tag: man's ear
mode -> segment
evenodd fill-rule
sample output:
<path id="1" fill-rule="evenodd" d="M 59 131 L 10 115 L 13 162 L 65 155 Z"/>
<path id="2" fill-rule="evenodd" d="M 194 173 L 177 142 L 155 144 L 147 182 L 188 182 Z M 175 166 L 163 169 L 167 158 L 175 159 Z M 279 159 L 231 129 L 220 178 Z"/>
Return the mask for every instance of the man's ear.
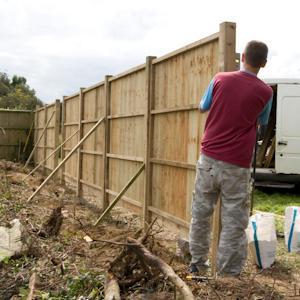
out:
<path id="1" fill-rule="evenodd" d="M 262 63 L 261 68 L 264 68 L 267 62 L 267 61 L 266 59 L 264 63 Z"/>
<path id="2" fill-rule="evenodd" d="M 244 64 L 245 62 L 245 53 L 242 53 L 242 57 L 241 60 Z"/>

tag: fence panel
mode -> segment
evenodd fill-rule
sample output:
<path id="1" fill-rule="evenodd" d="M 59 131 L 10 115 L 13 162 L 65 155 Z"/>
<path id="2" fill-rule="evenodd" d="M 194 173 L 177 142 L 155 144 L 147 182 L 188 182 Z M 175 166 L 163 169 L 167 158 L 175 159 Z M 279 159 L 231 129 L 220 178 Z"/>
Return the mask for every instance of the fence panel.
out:
<path id="1" fill-rule="evenodd" d="M 104 144 L 105 124 L 104 121 L 84 143 L 81 152 L 82 168 L 79 180 L 79 195 L 82 189 L 84 195 L 92 195 L 98 199 L 102 198 L 101 190 L 103 190 L 104 174 L 103 154 L 104 150 Z M 83 136 L 93 127 L 95 123 L 105 115 L 105 93 L 104 82 L 102 84 L 90 90 L 84 91 L 83 96 L 83 103 L 82 124 Z M 102 204 L 98 201 L 100 205 Z"/>
<path id="2" fill-rule="evenodd" d="M 204 130 L 206 114 L 200 114 L 198 110 L 199 101 L 211 79 L 219 71 L 227 71 L 236 69 L 235 57 L 235 23 L 222 23 L 218 32 L 208 37 L 159 58 L 148 57 L 145 64 L 113 77 L 107 76 L 104 81 L 85 89 L 81 88 L 79 93 L 63 98 L 63 114 L 62 141 L 71 136 L 75 131 L 79 130 L 78 134 L 64 145 L 62 157 L 66 156 L 90 128 L 104 116 L 105 120 L 84 143 L 80 149 L 68 160 L 63 169 L 64 178 L 76 186 L 78 196 L 97 198 L 99 206 L 107 206 L 108 202 L 119 192 L 140 167 L 145 162 L 145 170 L 123 196 L 121 203 L 143 215 L 148 222 L 154 214 L 180 226 L 187 227 L 190 219 L 190 209 L 195 177 L 195 165 L 199 155 L 201 138 Z M 41 110 L 36 116 L 37 121 L 36 138 L 40 135 L 42 125 L 49 117 L 50 109 L 45 117 Z M 50 127 L 44 141 L 50 148 L 48 138 L 54 139 Z M 39 160 L 42 156 L 42 148 L 36 154 Z M 52 168 L 51 163 L 47 167 Z"/>
<path id="3" fill-rule="evenodd" d="M 23 149 L 33 121 L 33 116 L 32 112 L 28 111 L 14 110 L 2 110 L 1 108 L 0 113 L 0 159 L 12 160 L 19 160 L 20 158 L 25 158 L 26 155 L 28 155 L 28 151 L 30 152 L 32 144 L 32 141 L 29 141 L 29 145 L 26 152 L 24 157 L 23 156 Z"/>
<path id="4" fill-rule="evenodd" d="M 110 122 L 109 143 L 109 153 L 107 154 L 109 167 L 109 174 L 108 194 L 113 197 L 123 188 L 126 183 L 140 167 L 141 162 L 143 162 L 145 151 L 145 145 L 146 141 L 144 116 L 146 107 L 146 93 L 145 66 L 140 67 L 123 76 L 110 79 L 110 110 L 108 118 L 108 122 Z M 144 187 L 144 173 L 142 173 L 133 185 L 129 189 L 123 199 L 124 205 L 128 205 L 137 211 L 142 206 Z"/>
<path id="5" fill-rule="evenodd" d="M 59 100 L 53 103 L 36 109 L 35 114 L 35 125 L 34 129 L 35 131 L 34 135 L 35 143 L 39 142 L 38 143 L 35 150 L 34 155 L 34 163 L 37 164 L 44 160 L 58 147 L 59 143 L 60 115 L 61 105 Z M 53 170 L 58 163 L 59 157 L 59 152 L 57 152 L 48 158 L 42 165 L 43 172 L 47 172 L 48 173 Z"/>
<path id="6" fill-rule="evenodd" d="M 189 221 L 192 194 L 195 177 L 195 166 L 200 151 L 199 147 L 204 128 L 206 114 L 200 114 L 198 110 L 199 101 L 211 79 L 218 72 L 218 51 L 219 47 L 218 36 L 214 35 L 209 42 L 204 43 L 163 60 L 154 60 L 154 80 L 155 84 L 153 100 L 154 104 L 151 113 L 153 121 L 153 141 L 151 162 L 152 162 L 152 205 L 148 208 L 153 212 L 163 212 L 162 215 L 174 217 L 184 221 Z"/>

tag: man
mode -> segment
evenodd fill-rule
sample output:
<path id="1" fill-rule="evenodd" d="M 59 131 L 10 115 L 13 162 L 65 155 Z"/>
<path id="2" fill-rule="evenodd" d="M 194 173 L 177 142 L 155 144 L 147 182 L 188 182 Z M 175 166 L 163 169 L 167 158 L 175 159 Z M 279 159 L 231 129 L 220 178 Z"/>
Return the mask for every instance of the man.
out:
<path id="1" fill-rule="evenodd" d="M 210 226 L 210 219 L 219 196 L 222 200 L 222 229 L 220 237 L 217 260 L 217 270 L 220 275 L 229 276 L 238 276 L 241 272 L 247 256 L 247 242 L 245 232 L 249 217 L 249 200 L 250 168 L 256 137 L 257 122 L 262 125 L 267 123 L 272 103 L 272 89 L 256 77 L 260 68 L 264 67 L 267 61 L 268 48 L 264 43 L 257 41 L 252 41 L 247 44 L 242 56 L 243 69 L 241 71 L 218 73 L 210 83 L 200 103 L 199 108 L 201 112 L 209 111 L 201 144 L 201 155 L 197 164 L 197 170 L 192 205 L 192 217 L 190 229 L 190 251 L 192 257 L 189 272 L 198 272 L 203 266 L 207 266 L 207 257 L 209 248 Z"/>

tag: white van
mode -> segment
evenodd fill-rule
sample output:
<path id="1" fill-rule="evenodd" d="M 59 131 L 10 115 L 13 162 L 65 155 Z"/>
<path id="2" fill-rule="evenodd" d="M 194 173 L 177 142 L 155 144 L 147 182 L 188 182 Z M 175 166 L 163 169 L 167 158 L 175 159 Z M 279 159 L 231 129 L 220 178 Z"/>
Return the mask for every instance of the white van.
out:
<path id="1" fill-rule="evenodd" d="M 256 175 L 257 185 L 274 185 L 274 182 L 277 182 L 276 187 L 279 181 L 281 186 L 291 187 L 296 183 L 300 184 L 300 79 L 266 79 L 265 82 L 272 87 L 274 93 L 272 109 L 270 115 L 269 121 L 267 126 L 261 130 L 258 140 L 257 159 L 257 164 Z"/>

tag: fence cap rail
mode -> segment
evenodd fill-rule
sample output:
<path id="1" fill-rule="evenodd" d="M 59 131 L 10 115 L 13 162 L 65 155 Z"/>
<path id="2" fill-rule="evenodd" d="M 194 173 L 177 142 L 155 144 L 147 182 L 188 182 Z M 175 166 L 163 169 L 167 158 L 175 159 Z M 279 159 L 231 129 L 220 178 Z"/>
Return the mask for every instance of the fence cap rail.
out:
<path id="1" fill-rule="evenodd" d="M 145 63 L 140 65 L 139 65 L 128 70 L 116 75 L 109 78 L 109 80 L 110 82 L 126 76 L 134 73 L 144 69 L 146 68 L 146 64 Z"/>
<path id="2" fill-rule="evenodd" d="M 190 44 L 181 48 L 171 52 L 167 54 L 157 58 L 153 60 L 153 64 L 156 64 L 168 59 L 172 58 L 182 53 L 186 52 L 203 45 L 211 42 L 218 39 L 219 37 L 219 32 L 218 32 L 204 38 Z"/>
<path id="3" fill-rule="evenodd" d="M 219 32 L 218 32 L 204 38 L 190 44 L 179 49 L 162 56 L 154 59 L 152 64 L 156 64 L 185 52 L 189 51 L 200 46 L 208 43 L 218 39 L 219 37 Z M 121 78 L 137 72 L 146 68 L 146 63 L 142 63 L 144 64 L 139 65 L 121 73 L 113 76 L 109 78 L 109 82 L 111 82 Z M 83 93 L 87 92 L 104 84 L 105 80 L 95 84 L 91 86 L 84 89 L 83 88 Z M 64 96 L 64 100 L 69 100 L 72 98 L 80 95 L 80 92 L 78 92 L 68 96 Z"/>
<path id="4" fill-rule="evenodd" d="M 95 83 L 95 84 L 83 89 L 83 91 L 81 92 L 85 93 L 89 91 L 97 88 L 102 86 L 103 84 L 104 86 L 105 81 L 100 81 L 102 82 Z"/>
<path id="5" fill-rule="evenodd" d="M 65 95 L 64 100 L 71 100 L 71 98 L 74 98 L 80 95 L 80 92 L 77 92 L 68 96 L 66 96 Z"/>

